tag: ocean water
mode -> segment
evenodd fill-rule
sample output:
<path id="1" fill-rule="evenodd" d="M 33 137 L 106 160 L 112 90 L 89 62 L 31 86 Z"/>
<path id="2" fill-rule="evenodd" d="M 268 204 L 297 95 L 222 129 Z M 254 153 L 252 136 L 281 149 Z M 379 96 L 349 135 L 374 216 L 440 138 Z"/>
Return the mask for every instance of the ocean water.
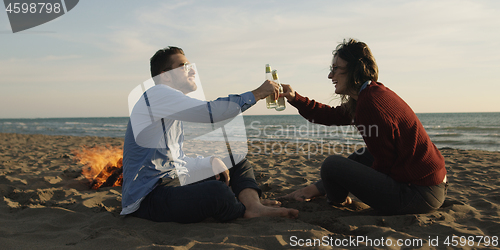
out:
<path id="1" fill-rule="evenodd" d="M 439 148 L 446 147 L 461 149 L 475 149 L 493 151 L 500 151 L 500 113 L 422 113 L 417 114 L 434 144 Z M 247 139 L 254 140 L 309 142 L 359 144 L 364 144 L 361 136 L 353 126 L 324 126 L 310 123 L 298 115 L 270 115 L 265 116 L 243 116 Z M 112 137 L 124 137 L 129 117 L 111 117 L 109 118 L 50 118 L 28 119 L 0 119 L 0 133 L 6 133 L 85 136 Z M 185 130 L 189 131 L 189 124 Z"/>
<path id="2" fill-rule="evenodd" d="M 129 117 L 114 117 L 112 118 L 48 118 L 26 119 L 0 119 L 0 132 L 5 133 L 35 134 L 54 135 L 85 136 L 112 137 L 124 137 Z"/>

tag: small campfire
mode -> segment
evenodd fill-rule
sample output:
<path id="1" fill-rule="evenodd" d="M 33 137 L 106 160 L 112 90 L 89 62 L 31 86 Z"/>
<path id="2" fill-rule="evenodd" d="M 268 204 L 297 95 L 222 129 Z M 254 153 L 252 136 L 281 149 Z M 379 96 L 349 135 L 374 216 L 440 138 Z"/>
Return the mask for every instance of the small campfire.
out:
<path id="1" fill-rule="evenodd" d="M 108 187 L 121 186 L 123 181 L 122 166 L 122 160 L 123 151 L 121 148 L 108 146 L 98 146 L 90 148 L 84 147 L 79 151 L 75 151 L 73 152 L 77 161 L 83 165 L 82 174 L 90 183 L 90 188 L 96 190 L 102 187 Z"/>

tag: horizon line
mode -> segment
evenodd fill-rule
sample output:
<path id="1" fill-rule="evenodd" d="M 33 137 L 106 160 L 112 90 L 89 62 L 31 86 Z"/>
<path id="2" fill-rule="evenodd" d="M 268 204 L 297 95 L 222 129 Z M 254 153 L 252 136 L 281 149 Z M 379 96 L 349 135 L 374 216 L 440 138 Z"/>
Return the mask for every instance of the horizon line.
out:
<path id="1" fill-rule="evenodd" d="M 89 118 L 127 118 L 130 116 L 99 116 L 77 117 L 73 117 L 67 116 L 69 117 L 39 117 L 25 118 L 27 117 L 22 118 L 18 117 L 19 118 L 0 118 L 0 120 L 15 119 L 62 119 L 66 118 L 68 119 Z M 484 112 L 419 112 L 414 114 L 463 114 L 484 113 L 500 113 L 500 111 L 488 111 Z M 245 116 L 302 116 L 299 114 L 263 114 L 259 115 L 259 114 L 246 115 L 242 114 Z"/>

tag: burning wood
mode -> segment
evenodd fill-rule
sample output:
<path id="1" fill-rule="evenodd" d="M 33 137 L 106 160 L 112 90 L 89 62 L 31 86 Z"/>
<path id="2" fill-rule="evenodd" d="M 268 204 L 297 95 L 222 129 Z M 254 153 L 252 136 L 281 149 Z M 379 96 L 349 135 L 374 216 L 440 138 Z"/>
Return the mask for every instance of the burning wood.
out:
<path id="1" fill-rule="evenodd" d="M 79 162 L 86 166 L 82 169 L 82 173 L 90 183 L 90 188 L 96 190 L 101 187 L 121 186 L 123 181 L 122 172 L 122 160 L 123 150 L 117 147 L 105 146 L 95 146 L 97 147 L 89 148 L 84 147 L 78 152 L 73 152 Z"/>

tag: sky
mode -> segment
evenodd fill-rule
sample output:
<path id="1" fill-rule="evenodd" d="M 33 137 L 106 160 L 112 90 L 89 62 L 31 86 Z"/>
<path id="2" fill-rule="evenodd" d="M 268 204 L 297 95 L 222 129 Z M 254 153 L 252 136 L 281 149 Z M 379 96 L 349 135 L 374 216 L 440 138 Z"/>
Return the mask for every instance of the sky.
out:
<path id="1" fill-rule="evenodd" d="M 379 81 L 402 97 L 416 113 L 455 112 L 500 112 L 498 73 L 500 68 L 500 0 L 462 0 L 398 1 L 394 0 L 352 1 L 272 1 L 200 1 L 193 0 L 177 1 L 153 0 L 146 1 L 82 0 L 71 11 L 52 21 L 28 30 L 12 33 L 6 12 L 0 11 L 0 118 L 103 117 L 121 117 L 130 115 L 127 98 L 132 89 L 150 78 L 149 59 L 160 48 L 175 46 L 183 48 L 188 59 L 196 65 L 207 99 L 254 90 L 265 81 L 265 63 L 278 70 L 281 82 L 288 83 L 300 94 L 329 105 L 338 105 L 340 100 L 334 93 L 334 87 L 327 77 L 334 48 L 345 39 L 354 38 L 368 44 L 379 66 Z M 267 110 L 263 99 L 244 113 L 248 115 L 298 114 L 290 104 L 285 111 Z"/>

